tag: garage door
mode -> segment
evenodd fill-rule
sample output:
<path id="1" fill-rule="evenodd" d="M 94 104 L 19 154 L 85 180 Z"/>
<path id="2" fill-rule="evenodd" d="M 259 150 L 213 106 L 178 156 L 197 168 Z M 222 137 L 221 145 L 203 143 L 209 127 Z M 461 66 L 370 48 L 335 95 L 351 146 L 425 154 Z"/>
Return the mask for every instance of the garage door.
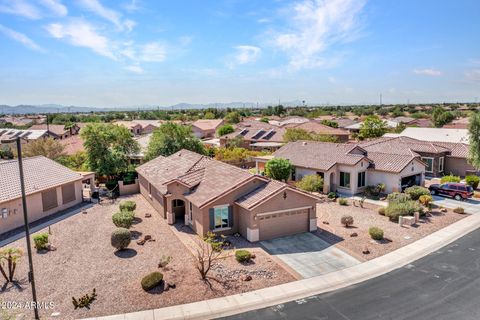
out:
<path id="1" fill-rule="evenodd" d="M 301 209 L 297 210 L 293 209 L 290 211 L 270 214 L 266 213 L 256 215 L 259 222 L 259 236 L 260 240 L 267 240 L 275 238 L 309 231 L 309 209 Z"/>

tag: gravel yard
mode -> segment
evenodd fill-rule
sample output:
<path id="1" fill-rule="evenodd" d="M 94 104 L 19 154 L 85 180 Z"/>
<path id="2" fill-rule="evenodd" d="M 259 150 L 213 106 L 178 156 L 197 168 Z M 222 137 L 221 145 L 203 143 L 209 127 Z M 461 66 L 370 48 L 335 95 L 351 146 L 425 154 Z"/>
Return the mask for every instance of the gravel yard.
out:
<path id="1" fill-rule="evenodd" d="M 348 253 L 359 259 L 368 260 L 381 256 L 422 238 L 467 216 L 454 213 L 449 209 L 445 214 L 438 209 L 433 209 L 432 216 L 421 218 L 419 223 L 415 226 L 406 226 L 400 227 L 397 223 L 389 221 L 387 217 L 379 215 L 377 212 L 378 206 L 366 203 L 364 204 L 364 208 L 353 206 L 349 199 L 349 206 L 342 206 L 334 202 L 325 202 L 317 207 L 318 225 L 317 235 L 331 243 L 336 245 L 343 249 Z M 367 230 L 373 226 L 383 229 L 385 239 L 381 241 L 372 240 Z M 354 225 L 346 229 L 339 221 L 343 215 L 351 215 L 354 219 Z M 370 254 L 363 254 L 362 251 L 367 247 Z M 350 236 L 354 233 L 358 235 L 355 237 Z"/>
<path id="2" fill-rule="evenodd" d="M 109 204 L 97 205 L 87 210 L 87 214 L 77 214 L 51 226 L 50 241 L 58 250 L 42 253 L 33 252 L 38 301 L 54 303 L 53 309 L 41 310 L 41 316 L 45 318 L 68 319 L 90 317 L 158 308 L 239 293 L 295 280 L 266 253 L 253 249 L 257 256 L 252 264 L 244 265 L 237 263 L 232 256 L 221 261 L 209 275 L 217 277 L 208 284 L 200 280 L 199 273 L 195 268 L 192 254 L 178 238 L 167 224 L 140 195 L 122 198 L 137 201 L 137 222 L 130 229 L 136 238 L 151 235 L 154 240 L 142 246 L 137 244 L 135 238 L 126 251 L 115 253 L 110 244 L 110 234 L 115 228 L 111 220 L 112 214 L 118 211 L 118 202 L 114 205 Z M 27 280 L 28 261 L 25 253 L 19 262 L 15 276 L 19 281 L 16 285 L 8 284 L 0 288 L 0 300 L 4 302 L 23 302 L 31 300 L 30 286 Z M 154 271 L 162 271 L 166 282 L 177 285 L 167 291 L 159 290 L 148 293 L 141 288 L 140 281 L 143 276 Z M 79 297 L 91 292 L 95 288 L 98 296 L 89 309 L 73 309 L 72 297 Z M 165 270 L 157 269 L 161 255 L 171 255 L 172 260 Z M 26 252 L 25 242 L 23 238 L 11 244 L 8 247 L 20 247 Z M 31 310 L 17 309 L 17 314 L 24 313 L 29 319 L 33 314 Z M 242 275 L 251 275 L 252 281 L 241 281 Z M 149 218 L 144 217 L 147 212 L 153 215 Z M 58 316 L 52 318 L 52 313 L 58 312 Z"/>

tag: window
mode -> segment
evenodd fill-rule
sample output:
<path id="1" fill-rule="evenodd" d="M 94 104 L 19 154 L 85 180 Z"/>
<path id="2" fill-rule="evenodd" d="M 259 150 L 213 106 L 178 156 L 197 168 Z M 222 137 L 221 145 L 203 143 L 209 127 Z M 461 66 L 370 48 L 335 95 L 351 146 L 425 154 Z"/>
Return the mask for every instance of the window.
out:
<path id="1" fill-rule="evenodd" d="M 444 157 L 440 157 L 439 160 L 439 166 L 438 168 L 439 172 L 443 172 L 444 170 L 444 159 L 445 159 Z"/>
<path id="2" fill-rule="evenodd" d="M 7 218 L 9 214 L 7 213 L 9 213 L 7 208 L 2 208 L 0 216 L 1 218 L 5 219 Z"/>
<path id="3" fill-rule="evenodd" d="M 76 200 L 76 196 L 75 192 L 76 192 L 74 183 L 70 183 L 70 184 L 63 185 L 61 189 L 62 189 L 62 196 L 63 204 L 66 204 L 75 200 Z"/>
<path id="4" fill-rule="evenodd" d="M 148 187 L 148 192 L 150 197 L 151 197 L 152 191 L 152 186 L 149 182 Z"/>
<path id="5" fill-rule="evenodd" d="M 225 207 L 218 207 L 214 208 L 214 219 L 215 223 L 214 225 L 214 229 L 220 229 L 229 227 L 229 210 L 228 206 L 223 206 Z"/>
<path id="6" fill-rule="evenodd" d="M 366 183 L 365 176 L 366 178 L 366 172 L 359 172 L 358 174 L 357 187 L 365 187 Z"/>
<path id="7" fill-rule="evenodd" d="M 193 207 L 192 202 L 189 202 L 189 214 L 188 218 L 189 216 L 189 220 L 191 223 L 192 219 Z"/>
<path id="8" fill-rule="evenodd" d="M 58 206 L 57 195 L 57 190 L 55 189 L 50 189 L 50 190 L 42 192 L 41 197 L 42 195 L 43 212 L 56 208 Z"/>
<path id="9" fill-rule="evenodd" d="M 350 188 L 350 173 L 346 172 L 340 172 L 340 187 Z"/>
<path id="10" fill-rule="evenodd" d="M 430 158 L 422 157 L 422 161 L 423 161 L 427 164 L 426 167 L 425 172 L 432 173 L 433 171 L 433 158 Z"/>
<path id="11" fill-rule="evenodd" d="M 179 199 L 175 199 L 173 200 L 172 201 L 172 205 L 174 208 L 179 207 L 183 207 L 184 205 L 184 201 Z"/>

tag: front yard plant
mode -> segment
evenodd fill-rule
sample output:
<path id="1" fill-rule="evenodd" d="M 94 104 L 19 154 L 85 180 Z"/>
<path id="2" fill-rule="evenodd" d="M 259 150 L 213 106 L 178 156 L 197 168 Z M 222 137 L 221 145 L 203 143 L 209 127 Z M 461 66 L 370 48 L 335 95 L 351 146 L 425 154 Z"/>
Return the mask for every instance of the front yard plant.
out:
<path id="1" fill-rule="evenodd" d="M 404 192 L 409 195 L 412 200 L 417 200 L 423 195 L 430 195 L 430 191 L 427 188 L 419 186 L 411 186 L 413 187 L 406 188 Z"/>
<path id="2" fill-rule="evenodd" d="M 343 198 L 338 198 L 337 202 L 338 202 L 339 205 L 346 206 L 348 205 L 348 203 L 347 199 Z"/>
<path id="3" fill-rule="evenodd" d="M 136 207 L 136 203 L 135 202 L 131 200 L 126 200 L 128 201 L 124 201 L 120 202 L 119 209 L 120 207 L 120 211 L 127 211 L 131 212 L 135 211 Z"/>
<path id="4" fill-rule="evenodd" d="M 369 229 L 369 233 L 370 237 L 374 240 L 383 240 L 384 236 L 384 233 L 382 229 L 377 227 L 370 227 Z"/>
<path id="5" fill-rule="evenodd" d="M 214 249 L 211 243 L 204 240 L 200 238 L 195 243 L 195 267 L 199 272 L 202 280 L 206 280 L 208 274 L 211 269 L 212 265 L 218 261 L 226 258 L 223 253 L 223 248 L 220 246 Z"/>
<path id="6" fill-rule="evenodd" d="M 345 226 L 347 228 L 353 225 L 354 221 L 353 217 L 349 215 L 345 215 L 341 217 L 341 224 Z"/>
<path id="7" fill-rule="evenodd" d="M 453 213 L 454 212 L 458 214 L 463 214 L 465 213 L 464 208 L 460 207 L 456 207 L 458 208 L 453 209 Z"/>
<path id="8" fill-rule="evenodd" d="M 431 195 L 421 195 L 418 200 L 424 206 L 428 208 L 433 200 L 433 199 Z"/>
<path id="9" fill-rule="evenodd" d="M 387 200 L 389 203 L 392 202 L 405 202 L 411 200 L 411 199 L 410 195 L 404 193 L 394 192 L 392 193 L 391 193 L 387 196 Z"/>
<path id="10" fill-rule="evenodd" d="M 251 261 L 252 255 L 248 250 L 239 250 L 235 251 L 235 259 L 240 263 L 247 263 Z"/>
<path id="11" fill-rule="evenodd" d="M 0 250 L 0 271 L 2 275 L 5 279 L 7 283 L 9 282 L 13 282 L 14 275 L 18 260 L 20 259 L 23 254 L 21 250 L 17 248 L 7 248 Z M 7 269 L 6 271 L 5 266 Z M 7 273 L 8 270 L 8 275 Z"/>
<path id="12" fill-rule="evenodd" d="M 388 218 L 392 221 L 397 222 L 399 217 L 402 216 L 411 216 L 416 212 L 420 210 L 420 206 L 419 206 L 418 202 L 412 200 L 408 200 L 406 201 L 394 201 L 389 203 L 385 210 L 385 216 L 390 217 Z"/>
<path id="13" fill-rule="evenodd" d="M 455 176 L 451 174 L 450 175 L 446 175 L 441 178 L 441 183 L 457 183 L 461 181 L 461 178 L 459 176 Z"/>
<path id="14" fill-rule="evenodd" d="M 469 175 L 465 177 L 465 180 L 468 185 L 472 186 L 472 187 L 474 190 L 477 189 L 478 186 L 480 182 L 480 177 L 475 175 Z"/>
<path id="15" fill-rule="evenodd" d="M 112 220 L 116 227 L 129 229 L 133 223 L 134 217 L 134 213 L 131 211 L 121 211 L 112 215 Z"/>
<path id="16" fill-rule="evenodd" d="M 48 248 L 49 234 L 47 233 L 41 233 L 39 234 L 38 234 L 33 237 L 34 245 L 37 250 L 47 250 Z"/>
<path id="17" fill-rule="evenodd" d="M 153 272 L 142 278 L 141 283 L 142 288 L 146 291 L 150 291 L 161 283 L 163 279 L 163 274 L 159 272 Z"/>
<path id="18" fill-rule="evenodd" d="M 96 300 L 97 295 L 96 293 L 96 289 L 94 288 L 92 293 L 91 295 L 87 294 L 86 294 L 78 299 L 77 299 L 74 297 L 72 297 L 72 302 L 74 306 L 74 309 L 83 308 L 87 308 L 88 310 L 90 306 L 93 301 Z"/>
<path id="19" fill-rule="evenodd" d="M 379 209 L 377 210 L 379 215 L 385 216 L 385 207 L 379 207 L 381 208 L 377 208 Z"/>
<path id="20" fill-rule="evenodd" d="M 115 230 L 114 230 L 111 235 L 111 245 L 118 250 L 122 250 L 126 248 L 130 244 L 131 240 L 131 234 L 129 230 L 125 228 L 119 228 Z"/>
<path id="21" fill-rule="evenodd" d="M 323 188 L 323 179 L 319 175 L 315 174 L 311 175 L 306 175 L 299 181 L 296 184 L 297 187 L 305 191 L 312 192 L 321 192 Z"/>

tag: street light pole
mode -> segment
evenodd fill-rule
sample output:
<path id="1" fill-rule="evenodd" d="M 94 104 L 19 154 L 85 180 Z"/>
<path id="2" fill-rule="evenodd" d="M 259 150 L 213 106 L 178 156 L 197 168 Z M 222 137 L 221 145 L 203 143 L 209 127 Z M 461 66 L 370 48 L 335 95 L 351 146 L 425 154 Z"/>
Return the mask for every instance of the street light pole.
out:
<path id="1" fill-rule="evenodd" d="M 28 278 L 31 285 L 32 293 L 34 308 L 34 313 L 35 319 L 39 319 L 39 315 L 38 313 L 36 291 L 34 278 L 33 263 L 31 246 L 30 235 L 30 231 L 27 211 L 27 207 L 25 187 L 23 167 L 21 149 L 21 141 L 19 137 L 16 138 L 18 162 L 20 178 L 22 201 L 26 239 L 27 248 L 29 264 L 29 269 Z"/>

